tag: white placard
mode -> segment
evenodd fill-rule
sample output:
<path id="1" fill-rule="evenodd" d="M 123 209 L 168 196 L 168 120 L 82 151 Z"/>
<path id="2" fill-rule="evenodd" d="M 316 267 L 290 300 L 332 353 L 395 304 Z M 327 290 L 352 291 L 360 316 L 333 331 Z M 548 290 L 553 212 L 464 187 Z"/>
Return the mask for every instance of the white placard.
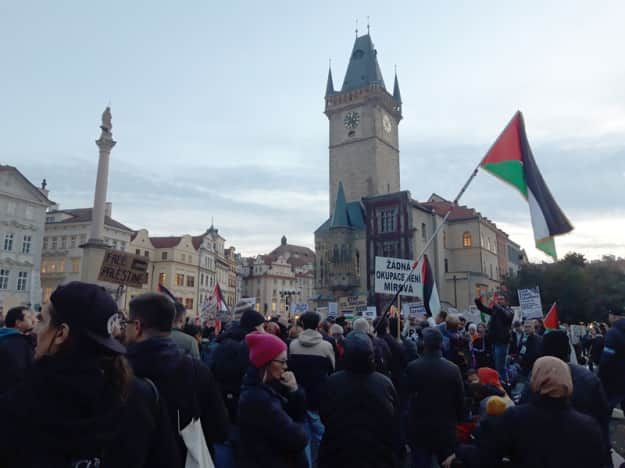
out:
<path id="1" fill-rule="evenodd" d="M 374 320 L 377 316 L 377 311 L 375 306 L 368 306 L 364 312 L 363 310 L 363 317 L 369 320 Z"/>
<path id="2" fill-rule="evenodd" d="M 517 291 L 519 300 L 520 308 L 521 306 L 523 320 L 534 319 L 542 319 L 543 317 L 542 307 L 539 287 L 537 286 L 534 288 L 524 289 L 520 289 Z"/>
<path id="3" fill-rule="evenodd" d="M 384 257 L 375 257 L 375 292 L 380 294 L 395 295 L 407 278 L 407 281 L 400 295 L 402 296 L 423 297 L 423 285 L 421 279 L 421 268 L 418 267 L 412 272 L 412 266 L 414 262 L 412 260 Z"/>
<path id="4" fill-rule="evenodd" d="M 411 302 L 409 303 L 402 303 L 402 315 L 411 318 L 416 318 L 420 316 L 426 318 L 427 312 L 422 302 Z"/>

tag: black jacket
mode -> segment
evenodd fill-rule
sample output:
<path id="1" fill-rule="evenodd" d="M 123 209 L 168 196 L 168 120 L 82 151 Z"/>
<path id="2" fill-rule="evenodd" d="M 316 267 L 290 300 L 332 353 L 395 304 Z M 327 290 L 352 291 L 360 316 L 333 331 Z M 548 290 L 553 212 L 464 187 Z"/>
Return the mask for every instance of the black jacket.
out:
<path id="1" fill-rule="evenodd" d="M 523 337 L 519 351 L 519 355 L 518 356 L 521 369 L 524 375 L 529 375 L 536 360 L 540 357 L 542 350 L 542 337 L 536 334 L 532 335 L 528 335 Z"/>
<path id="2" fill-rule="evenodd" d="M 379 338 L 386 342 L 390 352 L 390 360 L 389 364 L 390 376 L 394 386 L 399 387 L 404 372 L 408 362 L 406 356 L 403 344 L 397 341 L 394 337 L 387 333 L 377 335 Z"/>
<path id="3" fill-rule="evenodd" d="M 605 342 L 599 366 L 599 375 L 603 384 L 609 400 L 615 397 L 625 398 L 625 318 L 617 321 L 607 333 L 605 337 Z"/>
<path id="4" fill-rule="evenodd" d="M 4 393 L 22 381 L 26 371 L 32 365 L 34 351 L 31 337 L 24 335 L 17 330 L 12 328 L 0 329 L 0 394 Z"/>
<path id="5" fill-rule="evenodd" d="M 321 400 L 320 414 L 325 430 L 319 451 L 319 466 L 326 468 L 361 468 L 389 468 L 398 466 L 399 438 L 399 401 L 392 383 L 387 377 L 377 372 L 359 373 L 346 370 L 334 374 L 328 378 Z"/>
<path id="6" fill-rule="evenodd" d="M 475 298 L 475 304 L 481 312 L 491 316 L 487 326 L 489 341 L 491 344 L 498 345 L 508 345 L 510 338 L 510 329 L 512 324 L 513 318 L 512 312 L 496 304 L 491 308 L 488 307 L 482 304 L 481 300 Z"/>
<path id="7" fill-rule="evenodd" d="M 269 385 L 262 383 L 256 369 L 251 366 L 245 376 L 239 400 L 240 458 L 239 468 L 307 468 L 307 462 L 303 451 L 308 442 L 308 437 L 303 425 L 306 411 L 304 391 L 288 392 L 279 385 Z"/>
<path id="8" fill-rule="evenodd" d="M 180 456 L 183 461 L 186 457 L 186 446 L 177 431 L 185 427 L 194 419 L 200 417 L 205 438 L 209 449 L 214 443 L 226 440 L 228 433 L 228 416 L 218 387 L 210 370 L 199 361 L 183 354 L 175 343 L 168 338 L 155 338 L 129 345 L 127 356 L 137 376 L 150 379 L 157 387 L 163 401 L 167 407 L 172 426 L 176 432 Z"/>
<path id="9" fill-rule="evenodd" d="M 216 338 L 217 345 L 212 352 L 211 363 L 212 361 L 211 369 L 216 380 L 219 384 L 229 415 L 231 422 L 236 423 L 239 395 L 244 375 L 249 366 L 249 353 L 248 348 L 244 340 L 246 333 L 240 326 L 235 324 L 230 326 L 227 330 Z"/>
<path id="10" fill-rule="evenodd" d="M 506 409 L 490 439 L 482 441 L 480 448 L 481 466 L 487 467 L 492 466 L 505 456 L 511 459 L 514 468 L 560 468 L 564 467 L 599 468 L 604 467 L 604 445 L 599 427 L 593 419 L 572 409 L 565 399 L 536 398 L 532 403 Z"/>
<path id="11" fill-rule="evenodd" d="M 406 424 L 407 430 L 407 440 L 412 446 L 431 449 L 437 454 L 440 460 L 445 458 L 452 453 L 456 440 L 456 425 L 464 416 L 464 392 L 462 378 L 458 366 L 437 355 L 425 354 L 423 357 L 409 364 L 404 377 L 404 389 L 409 399 L 409 406 Z"/>
<path id="12" fill-rule="evenodd" d="M 87 358 L 61 359 L 57 357 L 44 357 L 35 363 L 22 384 L 0 398 L 0 466 L 27 468 L 66 468 L 74 462 L 99 458 L 102 466 L 138 468 L 143 467 L 177 467 L 179 458 L 173 432 L 164 406 L 160 405 L 151 386 L 140 379 L 134 379 L 128 400 L 123 404 L 112 392 L 96 362 Z"/>

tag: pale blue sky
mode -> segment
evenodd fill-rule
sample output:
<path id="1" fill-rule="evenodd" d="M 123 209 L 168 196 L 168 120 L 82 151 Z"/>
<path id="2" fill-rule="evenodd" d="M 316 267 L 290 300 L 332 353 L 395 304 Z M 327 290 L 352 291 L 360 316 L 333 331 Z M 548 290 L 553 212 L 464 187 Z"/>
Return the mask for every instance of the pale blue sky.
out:
<path id="1" fill-rule="evenodd" d="M 452 197 L 516 109 L 523 110 L 535 156 L 555 196 L 578 229 L 558 241 L 560 253 L 575 249 L 593 258 L 609 252 L 625 256 L 625 66 L 623 58 L 625 2 L 427 2 L 419 1 L 301 2 L 291 1 L 249 2 L 3 1 L 0 5 L 0 52 L 3 59 L 0 87 L 3 116 L 0 126 L 0 162 L 16 165 L 36 183 L 47 177 L 52 198 L 66 208 L 91 205 L 97 157 L 96 139 L 101 111 L 111 101 L 116 148 L 112 152 L 109 198 L 114 204 L 114 217 L 134 228 L 146 227 L 153 235 L 199 233 L 209 225 L 212 216 L 226 239 L 246 255 L 273 249 L 284 232 L 291 242 L 312 246 L 314 229 L 327 218 L 328 178 L 327 121 L 322 112 L 328 61 L 331 57 L 336 86 L 341 85 L 354 37 L 355 18 L 364 33 L 367 15 L 371 17 L 371 31 L 387 86 L 391 86 L 396 63 L 404 102 L 404 119 L 400 126 L 402 185 L 421 201 L 433 192 Z M 528 208 L 511 190 L 488 175 L 480 175 L 463 200 L 501 225 L 537 259 L 543 258 L 532 247 Z"/>

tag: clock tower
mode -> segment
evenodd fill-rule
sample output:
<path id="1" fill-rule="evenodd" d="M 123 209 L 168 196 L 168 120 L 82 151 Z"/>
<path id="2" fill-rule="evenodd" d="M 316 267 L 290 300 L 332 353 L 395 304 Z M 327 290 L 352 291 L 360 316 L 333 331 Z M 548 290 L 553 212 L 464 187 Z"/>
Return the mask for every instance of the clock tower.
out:
<path id="1" fill-rule="evenodd" d="M 398 131 L 398 125 L 402 117 L 401 110 L 401 98 L 396 75 L 393 94 L 387 91 L 377 59 L 377 54 L 369 34 L 356 38 L 343 84 L 340 90 L 335 91 L 331 71 L 329 71 L 325 99 L 325 113 L 329 120 L 329 140 L 330 218 L 334 215 L 339 183 L 343 188 L 346 202 L 358 202 L 364 197 L 400 191 Z"/>

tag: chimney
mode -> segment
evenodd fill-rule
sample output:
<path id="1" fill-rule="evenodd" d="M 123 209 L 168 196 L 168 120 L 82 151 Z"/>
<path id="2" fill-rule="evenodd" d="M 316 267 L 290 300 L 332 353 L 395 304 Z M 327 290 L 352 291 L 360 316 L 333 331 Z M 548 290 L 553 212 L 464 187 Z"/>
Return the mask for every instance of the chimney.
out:
<path id="1" fill-rule="evenodd" d="M 44 178 L 41 184 L 40 190 L 43 195 L 47 197 L 48 197 L 49 193 L 49 190 L 45 187 L 47 187 L 47 182 L 45 178 Z"/>
<path id="2" fill-rule="evenodd" d="M 108 218 L 112 217 L 112 202 L 106 202 L 105 205 L 105 216 L 110 217 Z"/>

